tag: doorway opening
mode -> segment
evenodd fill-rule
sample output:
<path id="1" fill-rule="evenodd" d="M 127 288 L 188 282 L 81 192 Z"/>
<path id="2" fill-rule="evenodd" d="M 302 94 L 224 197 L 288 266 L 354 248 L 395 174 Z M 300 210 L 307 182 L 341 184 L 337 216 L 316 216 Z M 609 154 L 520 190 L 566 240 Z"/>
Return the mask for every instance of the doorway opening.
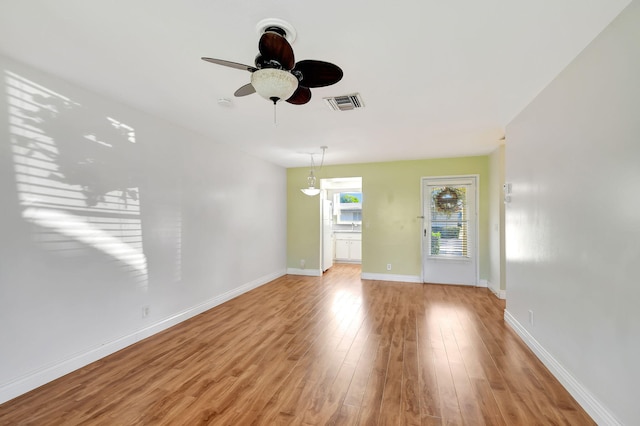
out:
<path id="1" fill-rule="evenodd" d="M 349 177 L 347 178 L 340 178 L 320 179 L 321 194 L 321 265 L 323 273 L 335 263 L 343 263 L 362 264 L 362 213 L 364 196 L 362 192 L 362 177 Z"/>

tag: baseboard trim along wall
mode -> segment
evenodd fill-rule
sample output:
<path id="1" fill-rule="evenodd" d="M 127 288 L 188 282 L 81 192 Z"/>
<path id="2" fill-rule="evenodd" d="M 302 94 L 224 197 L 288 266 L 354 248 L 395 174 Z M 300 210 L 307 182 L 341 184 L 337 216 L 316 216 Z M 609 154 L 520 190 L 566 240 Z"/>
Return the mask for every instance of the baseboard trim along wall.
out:
<path id="1" fill-rule="evenodd" d="M 487 281 L 487 287 L 491 290 L 494 295 L 500 299 L 505 300 L 506 298 L 506 290 L 501 290 L 495 285 L 489 281 Z"/>
<path id="2" fill-rule="evenodd" d="M 286 271 L 282 270 L 259 278 L 190 308 L 127 335 L 75 355 L 67 359 L 43 367 L 29 374 L 19 378 L 0 387 L 0 404 L 5 402 L 96 361 L 144 339 L 169 328 L 234 298 L 255 288 L 259 287 L 284 275 Z"/>
<path id="3" fill-rule="evenodd" d="M 373 280 L 386 281 L 403 282 L 416 283 L 422 283 L 422 280 L 420 276 L 408 275 L 385 274 L 375 273 L 361 273 L 361 279 Z"/>
<path id="4" fill-rule="evenodd" d="M 622 425 L 608 409 L 586 388 L 567 370 L 528 332 L 524 326 L 515 319 L 506 309 L 504 315 L 504 319 L 551 372 L 593 419 L 599 425 L 621 426 Z"/>
<path id="5" fill-rule="evenodd" d="M 287 270 L 287 274 L 290 275 L 294 275 L 313 276 L 322 276 L 322 271 L 318 269 L 306 269 L 292 268 L 288 268 Z"/>

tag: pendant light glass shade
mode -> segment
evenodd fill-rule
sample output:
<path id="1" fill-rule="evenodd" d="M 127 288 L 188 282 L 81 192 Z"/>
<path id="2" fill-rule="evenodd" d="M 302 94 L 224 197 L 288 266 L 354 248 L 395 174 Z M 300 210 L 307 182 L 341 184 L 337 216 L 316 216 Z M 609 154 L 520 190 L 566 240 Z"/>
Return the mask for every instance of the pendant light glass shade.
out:
<path id="1" fill-rule="evenodd" d="M 251 75 L 251 84 L 259 95 L 266 99 L 276 102 L 279 100 L 285 100 L 291 97 L 298 87 L 298 80 L 294 75 L 287 71 L 271 68 L 265 68 L 254 71 Z"/>
<path id="2" fill-rule="evenodd" d="M 319 194 L 320 193 L 320 189 L 316 188 L 305 188 L 300 190 L 306 195 L 311 196 L 315 196 Z"/>

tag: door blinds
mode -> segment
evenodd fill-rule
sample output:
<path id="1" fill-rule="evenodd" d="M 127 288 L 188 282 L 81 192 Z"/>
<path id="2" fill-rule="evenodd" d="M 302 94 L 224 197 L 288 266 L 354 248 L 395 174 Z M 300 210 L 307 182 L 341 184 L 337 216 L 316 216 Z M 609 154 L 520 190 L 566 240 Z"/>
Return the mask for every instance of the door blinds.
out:
<path id="1" fill-rule="evenodd" d="M 469 257 L 468 243 L 469 221 L 467 202 L 468 185 L 452 185 L 448 186 L 430 186 L 430 229 L 431 233 L 430 244 L 430 256 L 443 257 Z"/>

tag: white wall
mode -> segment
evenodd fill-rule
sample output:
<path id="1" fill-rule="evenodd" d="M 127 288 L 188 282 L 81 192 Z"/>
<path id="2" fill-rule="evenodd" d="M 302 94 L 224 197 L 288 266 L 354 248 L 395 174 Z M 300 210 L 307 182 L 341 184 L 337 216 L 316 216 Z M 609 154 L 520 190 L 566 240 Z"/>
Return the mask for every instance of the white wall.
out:
<path id="1" fill-rule="evenodd" d="M 0 104 L 0 343 L 0 402 L 6 400 L 284 274 L 286 261 L 286 170 L 260 160 L 27 67 L 0 56 L 2 95 Z M 117 128 L 109 118 L 129 126 Z M 149 315 L 143 319 L 143 307 L 149 308 Z M 105 199 L 96 203 L 89 200 L 101 196 Z M 119 197 L 126 188 L 129 196 Z M 212 126 L 217 118 L 212 110 Z"/>
<path id="2" fill-rule="evenodd" d="M 489 219 L 490 223 L 489 238 L 489 267 L 488 284 L 490 289 L 499 297 L 503 299 L 506 297 L 505 260 L 505 246 L 504 241 L 505 235 L 504 216 L 505 212 L 503 187 L 505 176 L 505 147 L 503 143 L 489 155 Z"/>
<path id="3" fill-rule="evenodd" d="M 640 405 L 637 400 L 640 377 L 640 288 L 638 274 L 640 257 L 640 3 L 635 1 L 569 65 L 507 128 L 506 179 L 513 184 L 512 202 L 506 210 L 507 282 L 508 293 L 506 318 L 521 334 L 600 424 L 640 424 Z M 529 309 L 534 313 L 533 325 L 529 321 Z"/>

